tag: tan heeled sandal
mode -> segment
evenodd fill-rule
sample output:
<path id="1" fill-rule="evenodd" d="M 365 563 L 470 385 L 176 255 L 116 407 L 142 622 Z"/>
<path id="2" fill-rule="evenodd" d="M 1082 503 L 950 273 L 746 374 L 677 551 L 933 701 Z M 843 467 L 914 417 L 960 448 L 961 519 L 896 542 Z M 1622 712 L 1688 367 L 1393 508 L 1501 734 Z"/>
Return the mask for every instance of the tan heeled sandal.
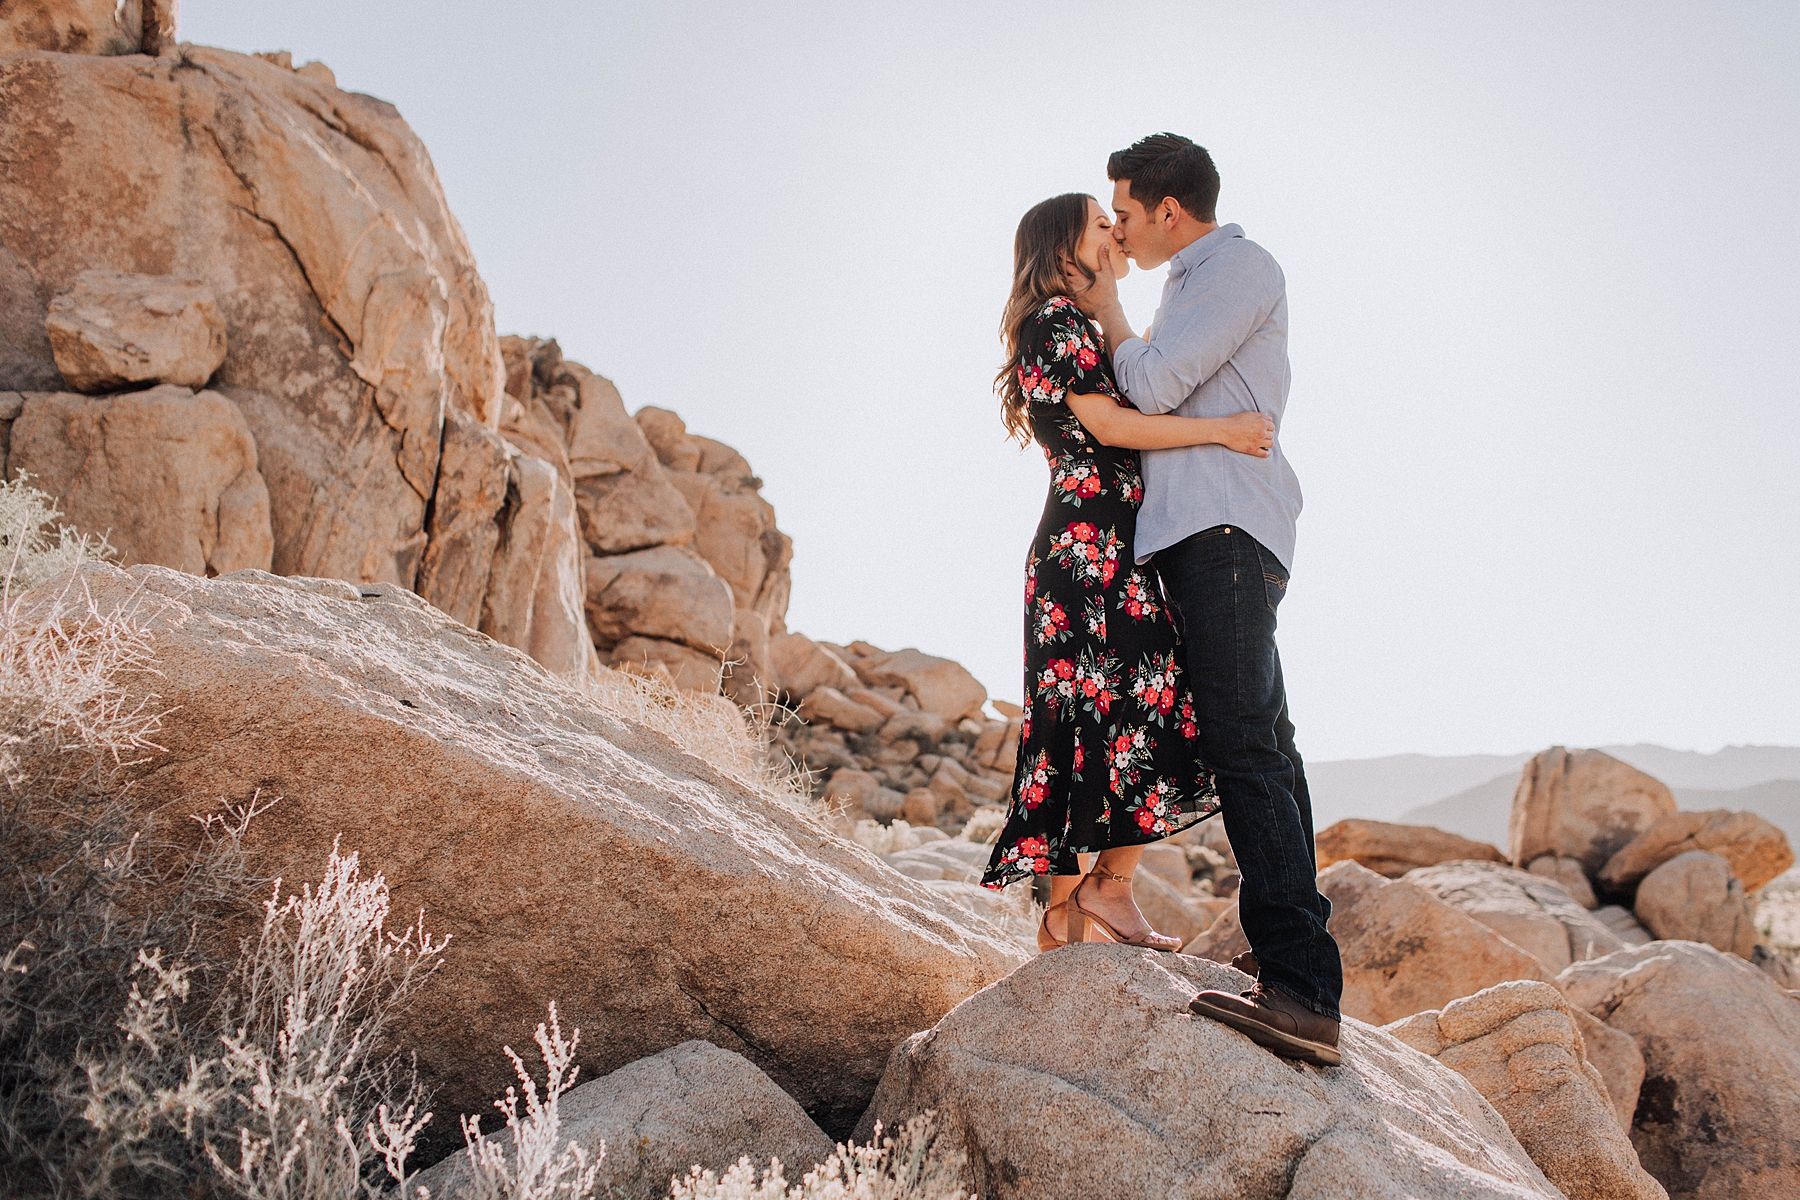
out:
<path id="1" fill-rule="evenodd" d="M 1067 901 L 1069 913 L 1069 941 L 1085 941 L 1086 927 L 1089 922 L 1097 926 L 1109 939 L 1120 944 L 1164 952 L 1177 952 L 1183 944 L 1182 939 L 1161 934 L 1151 929 L 1130 937 L 1124 936 L 1103 917 L 1082 907 L 1079 902 L 1079 892 L 1089 877 L 1099 876 L 1129 885 L 1129 879 L 1096 864 L 1076 887 Z"/>
<path id="2" fill-rule="evenodd" d="M 1067 901 L 1046 906 L 1037 934 L 1037 944 L 1041 953 L 1067 945 L 1067 941 L 1058 939 L 1049 931 L 1048 922 L 1050 913 L 1058 909 L 1068 909 Z"/>

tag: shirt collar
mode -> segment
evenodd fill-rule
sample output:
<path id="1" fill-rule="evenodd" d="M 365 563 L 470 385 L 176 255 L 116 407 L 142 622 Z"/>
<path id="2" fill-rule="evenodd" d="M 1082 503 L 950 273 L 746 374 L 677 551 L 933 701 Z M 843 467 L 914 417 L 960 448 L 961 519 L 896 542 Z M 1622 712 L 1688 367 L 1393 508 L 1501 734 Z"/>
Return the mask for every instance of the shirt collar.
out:
<path id="1" fill-rule="evenodd" d="M 1175 279 L 1198 266 L 1230 240 L 1245 236 L 1240 225 L 1233 223 L 1216 228 L 1181 250 L 1169 260 L 1169 278 Z"/>

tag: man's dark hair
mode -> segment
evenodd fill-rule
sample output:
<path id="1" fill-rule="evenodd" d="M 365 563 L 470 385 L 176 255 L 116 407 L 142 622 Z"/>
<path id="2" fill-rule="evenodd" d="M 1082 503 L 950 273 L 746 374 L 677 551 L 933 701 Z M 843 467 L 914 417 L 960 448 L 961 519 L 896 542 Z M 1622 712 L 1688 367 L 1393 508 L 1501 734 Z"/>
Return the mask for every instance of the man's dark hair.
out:
<path id="1" fill-rule="evenodd" d="M 1216 221 L 1216 206 L 1220 183 L 1218 173 L 1208 152 L 1188 138 L 1165 132 L 1143 137 L 1126 149 L 1115 152 L 1108 158 L 1107 173 L 1109 181 L 1130 180 L 1130 196 L 1149 211 L 1170 195 L 1192 216 L 1201 221 Z"/>

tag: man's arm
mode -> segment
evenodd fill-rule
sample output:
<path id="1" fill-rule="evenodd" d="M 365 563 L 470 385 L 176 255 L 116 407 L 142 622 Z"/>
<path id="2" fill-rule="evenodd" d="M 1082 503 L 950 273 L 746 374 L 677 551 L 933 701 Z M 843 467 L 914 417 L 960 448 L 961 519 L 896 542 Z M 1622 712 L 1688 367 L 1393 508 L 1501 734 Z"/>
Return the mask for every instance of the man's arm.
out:
<path id="1" fill-rule="evenodd" d="M 1245 273 L 1242 269 L 1189 274 L 1159 319 L 1154 344 L 1137 337 L 1128 324 L 1110 279 L 1097 280 L 1089 295 L 1075 297 L 1084 306 L 1094 304 L 1091 314 L 1104 331 L 1116 377 L 1128 400 L 1144 413 L 1167 413 L 1176 408 L 1204 381 L 1212 376 L 1265 321 L 1276 296 L 1256 274 Z"/>

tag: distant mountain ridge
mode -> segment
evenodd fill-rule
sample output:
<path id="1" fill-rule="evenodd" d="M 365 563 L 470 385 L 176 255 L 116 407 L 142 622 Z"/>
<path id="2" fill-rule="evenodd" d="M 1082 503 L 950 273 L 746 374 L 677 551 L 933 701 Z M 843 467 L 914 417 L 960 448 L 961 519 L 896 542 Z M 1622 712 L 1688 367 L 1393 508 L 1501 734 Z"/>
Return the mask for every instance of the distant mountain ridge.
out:
<path id="1" fill-rule="evenodd" d="M 1450 756 L 1400 755 L 1374 759 L 1332 761 L 1306 764 L 1318 829 L 1350 816 L 1428 825 L 1504 847 L 1512 797 L 1520 770 L 1531 754 Z M 1800 747 L 1731 746 L 1709 755 L 1646 744 L 1598 747 L 1602 750 L 1668 783 L 1682 809 L 1738 809 L 1756 812 L 1781 827 L 1800 846 Z"/>

